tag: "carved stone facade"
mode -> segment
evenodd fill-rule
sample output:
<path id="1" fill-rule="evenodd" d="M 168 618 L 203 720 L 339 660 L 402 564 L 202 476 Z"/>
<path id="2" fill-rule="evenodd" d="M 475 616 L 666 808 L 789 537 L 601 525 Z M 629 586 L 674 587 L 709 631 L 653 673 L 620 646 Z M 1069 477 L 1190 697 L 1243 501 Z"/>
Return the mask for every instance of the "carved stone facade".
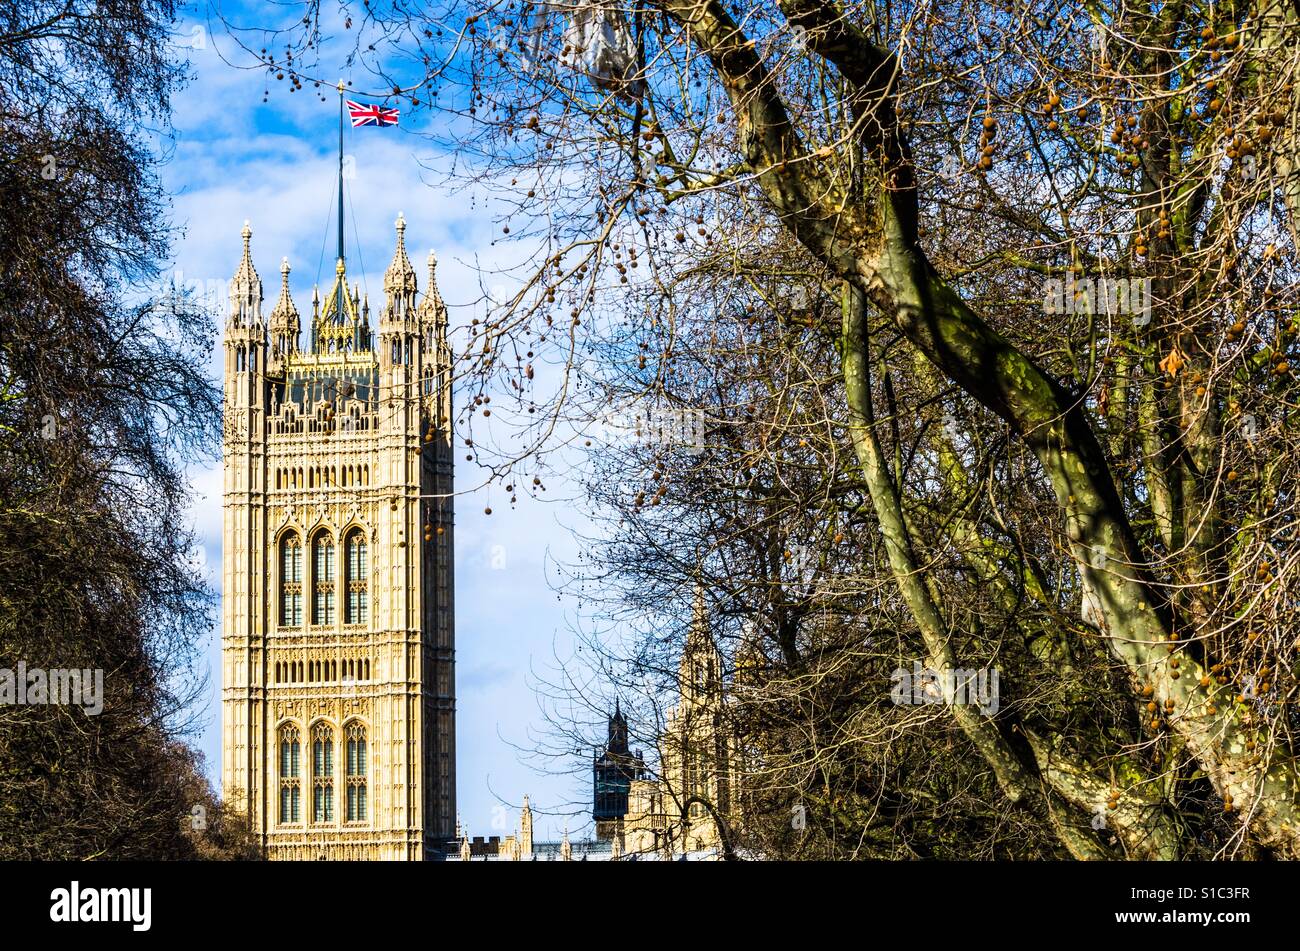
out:
<path id="1" fill-rule="evenodd" d="M 385 300 L 375 341 L 367 302 L 348 283 L 343 260 L 325 301 L 313 291 L 311 350 L 300 350 L 300 319 L 290 293 L 288 262 L 282 263 L 280 296 L 266 323 L 262 322 L 262 285 L 252 262 L 249 227 L 243 230 L 243 256 L 232 284 L 225 333 L 224 493 L 222 650 L 223 784 L 226 801 L 245 812 L 270 859 L 421 859 L 433 857 L 455 832 L 454 610 L 450 352 L 446 309 L 436 287 L 433 255 L 423 296 L 404 248 L 405 222 L 398 217 L 396 253 L 384 279 Z"/>

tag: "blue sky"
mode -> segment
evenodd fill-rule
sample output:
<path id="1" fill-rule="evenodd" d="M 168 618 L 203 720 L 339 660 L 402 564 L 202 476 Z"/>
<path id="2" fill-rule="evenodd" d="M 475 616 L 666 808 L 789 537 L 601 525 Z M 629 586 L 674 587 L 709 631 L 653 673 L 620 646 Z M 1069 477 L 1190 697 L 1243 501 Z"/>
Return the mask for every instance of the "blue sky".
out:
<path id="1" fill-rule="evenodd" d="M 521 494 L 517 511 L 510 512 L 501 486 L 462 495 L 456 503 L 458 809 L 471 834 L 507 834 L 515 829 L 518 805 L 526 792 L 539 809 L 538 834 L 558 837 L 563 828 L 582 831 L 591 794 L 587 755 L 528 757 L 546 726 L 532 687 L 535 675 L 553 680 L 559 660 L 575 656 L 569 622 L 574 604 L 551 589 L 555 561 L 573 563 L 578 548 L 567 527 L 584 522 L 566 502 L 538 503 Z M 191 13 L 176 26 L 178 41 L 190 61 L 193 80 L 174 100 L 174 137 L 162 177 L 173 198 L 173 223 L 181 230 L 167 277 L 206 288 L 223 288 L 238 264 L 242 223 L 251 221 L 253 259 L 263 282 L 266 315 L 278 294 L 280 260 L 287 255 L 293 270 L 289 284 L 300 312 L 309 315 L 312 284 L 332 278 L 337 154 L 337 95 L 329 89 L 324 104 L 308 89 L 292 94 L 273 80 L 269 102 L 263 105 L 264 73 L 234 68 L 222 60 L 237 55 L 230 41 Z M 350 171 L 349 276 L 360 281 L 376 315 L 382 303 L 382 274 L 393 254 L 395 218 L 404 212 L 408 248 L 423 286 L 428 249 L 437 252 L 439 285 L 456 328 L 483 314 L 482 289 L 500 280 L 490 273 L 528 253 L 526 246 L 493 244 L 501 229 L 492 222 L 489 196 L 481 190 L 439 188 L 437 171 L 448 161 L 412 132 L 434 120 L 425 111 L 399 128 L 349 130 L 345 146 Z M 192 521 L 202 540 L 212 585 L 220 585 L 221 472 L 219 463 L 191 472 L 195 493 Z M 214 783 L 220 779 L 219 629 L 211 631 L 204 646 L 209 678 L 201 744 Z M 457 489 L 472 489 L 480 474 L 458 458 Z M 566 498 L 573 492 L 559 474 L 548 477 L 549 497 Z M 219 380 L 220 346 L 212 361 L 213 380 Z"/>

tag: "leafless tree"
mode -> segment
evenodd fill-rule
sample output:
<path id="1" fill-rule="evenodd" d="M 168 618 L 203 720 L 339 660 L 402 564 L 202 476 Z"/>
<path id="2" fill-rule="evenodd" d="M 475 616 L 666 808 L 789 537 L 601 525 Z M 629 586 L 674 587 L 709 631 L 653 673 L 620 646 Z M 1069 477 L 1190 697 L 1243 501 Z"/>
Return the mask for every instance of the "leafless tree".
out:
<path id="1" fill-rule="evenodd" d="M 182 298 L 152 294 L 169 239 L 152 145 L 140 129 L 147 120 L 165 124 L 168 98 L 182 75 L 168 48 L 171 2 L 74 2 L 7 4 L 0 12 L 0 184 L 6 231 L 0 246 L 0 290 L 6 305 L 0 332 L 0 660 L 9 688 L 0 712 L 0 854 L 7 858 L 189 858 L 200 854 L 241 854 L 235 816 L 229 822 L 230 845 L 194 838 L 195 807 L 215 820 L 220 813 L 195 755 L 183 742 L 191 735 L 198 633 L 210 629 L 212 598 L 200 572 L 184 517 L 188 494 L 182 466 L 215 450 L 220 397 L 201 371 L 210 345 L 205 317 Z M 102 671 L 102 697 L 53 697 L 25 691 L 31 670 Z"/>
<path id="2" fill-rule="evenodd" d="M 936 669 L 966 665 L 961 650 L 1011 670 L 1024 643 L 1039 665 L 1005 717 L 948 704 L 951 721 L 995 778 L 1003 802 L 1044 814 L 1070 854 L 1167 857 L 1188 851 L 1187 812 L 1230 824 L 1212 851 L 1300 854 L 1295 751 L 1295 348 L 1297 10 L 1279 0 L 1235 4 L 857 3 L 793 0 L 742 5 L 710 0 L 549 4 L 503 3 L 344 4 L 341 18 L 303 2 L 259 44 L 240 26 L 250 66 L 301 85 L 340 41 L 368 77 L 358 89 L 437 118 L 434 144 L 457 148 L 456 174 L 501 184 L 503 235 L 537 250 L 515 297 L 475 328 L 460 365 L 464 387 L 493 387 L 513 398 L 515 418 L 497 400 L 494 423 L 520 437 L 491 459 L 478 402 L 458 421 L 478 460 L 515 486 L 540 486 L 544 452 L 578 433 L 605 391 L 611 347 L 623 347 L 627 378 L 656 400 L 671 392 L 683 350 L 724 331 L 783 347 L 825 400 L 824 451 L 806 453 L 815 497 L 850 483 L 866 500 L 847 560 L 874 581 L 885 568 L 916 650 Z M 815 301 L 759 309 L 690 288 L 691 274 L 769 295 L 803 281 Z M 991 622 L 970 645 L 963 641 L 977 619 Z M 1087 827 L 1102 814 L 1111 843 Z M 793 270 L 763 264 L 774 253 Z"/>

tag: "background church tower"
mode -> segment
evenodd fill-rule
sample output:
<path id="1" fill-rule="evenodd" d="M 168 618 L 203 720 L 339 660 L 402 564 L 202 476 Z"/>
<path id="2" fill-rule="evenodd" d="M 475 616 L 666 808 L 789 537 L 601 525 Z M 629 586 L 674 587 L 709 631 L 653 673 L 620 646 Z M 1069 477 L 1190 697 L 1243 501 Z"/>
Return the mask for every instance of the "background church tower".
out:
<path id="1" fill-rule="evenodd" d="M 645 772 L 644 759 L 639 751 L 634 753 L 630 750 L 628 722 L 622 713 L 620 705 L 616 700 L 616 709 L 609 718 L 606 744 L 593 763 L 593 817 L 596 827 L 596 838 L 601 841 L 608 841 L 621 835 L 624 816 L 628 810 L 630 788 L 633 782 L 643 778 Z"/>
<path id="2" fill-rule="evenodd" d="M 247 812 L 254 832 L 271 859 L 421 859 L 444 847 L 455 829 L 454 610 L 450 352 L 446 309 L 437 291 L 432 260 L 423 297 L 404 247 L 405 222 L 398 217 L 396 252 L 385 275 L 378 338 L 371 332 L 369 307 L 338 260 L 334 284 L 324 297 L 313 291 L 310 350 L 300 350 L 298 312 L 290 294 L 288 260 L 281 265 L 281 289 L 267 326 L 261 319 L 262 287 L 252 262 L 249 227 L 243 229 L 243 256 L 232 284 L 225 334 L 223 601 L 223 788 L 228 803 Z"/>

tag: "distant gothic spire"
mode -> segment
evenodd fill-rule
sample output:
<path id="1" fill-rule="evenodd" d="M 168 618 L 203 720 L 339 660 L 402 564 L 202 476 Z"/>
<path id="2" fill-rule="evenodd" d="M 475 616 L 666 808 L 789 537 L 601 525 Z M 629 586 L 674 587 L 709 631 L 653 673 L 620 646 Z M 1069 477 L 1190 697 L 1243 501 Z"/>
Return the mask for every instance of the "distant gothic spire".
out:
<path id="1" fill-rule="evenodd" d="M 607 737 L 606 752 L 615 755 L 626 755 L 628 751 L 629 734 L 627 721 L 621 712 L 621 705 L 616 697 L 616 710 L 609 718 L 607 728 Z"/>
<path id="2" fill-rule="evenodd" d="M 397 241 L 393 259 L 385 273 L 383 286 L 387 299 L 390 319 L 404 319 L 414 315 L 417 286 L 416 273 L 407 255 L 404 242 L 406 223 L 400 212 L 396 222 Z"/>
<path id="3" fill-rule="evenodd" d="M 520 817 L 520 844 L 521 850 L 527 857 L 532 858 L 533 850 L 533 820 L 529 797 L 525 795 L 523 799 L 523 804 Z"/>
<path id="4" fill-rule="evenodd" d="M 273 325 L 278 321 L 298 321 L 299 315 L 291 296 L 289 285 L 289 276 L 291 269 L 288 258 L 284 257 L 281 266 L 282 282 L 279 297 L 269 319 Z"/>
<path id="5" fill-rule="evenodd" d="M 252 231 L 250 221 L 246 219 L 241 232 L 243 247 L 242 258 L 234 277 L 235 282 L 242 282 L 251 281 L 260 283 L 260 279 L 257 273 L 251 257 L 251 241 Z"/>
<path id="6" fill-rule="evenodd" d="M 230 286 L 230 321 L 237 325 L 247 325 L 260 321 L 260 307 L 262 299 L 262 286 L 251 257 L 251 238 L 252 232 L 249 221 L 246 220 L 241 233 L 243 244 L 243 252 L 242 257 Z"/>
<path id="7" fill-rule="evenodd" d="M 718 690 L 722 666 L 720 653 L 713 638 L 708 618 L 703 581 L 697 578 L 695 585 L 692 619 L 688 629 L 679 664 L 679 682 L 684 699 L 695 700 L 707 699 Z"/>
<path id="8" fill-rule="evenodd" d="M 341 258 L 336 261 L 336 279 L 324 300 L 320 311 L 313 316 L 312 350 L 317 353 L 330 352 L 341 352 L 345 350 L 360 351 L 369 349 L 369 335 L 364 327 L 360 311 L 359 289 L 355 286 L 350 289 L 347 283 L 345 263 Z M 341 303 L 343 311 L 338 311 Z"/>
<path id="9" fill-rule="evenodd" d="M 291 270 L 287 256 L 282 259 L 281 269 L 282 281 L 279 297 L 270 315 L 268 328 L 271 342 L 271 361 L 278 367 L 278 363 L 282 358 L 298 349 L 300 325 L 299 313 L 292 299 L 289 287 L 289 275 Z"/>
<path id="10" fill-rule="evenodd" d="M 436 278 L 436 272 L 437 260 L 434 251 L 430 250 L 427 260 L 428 274 L 428 279 L 424 296 L 419 308 L 418 315 L 422 323 L 445 327 L 447 319 L 446 307 L 440 295 Z"/>

